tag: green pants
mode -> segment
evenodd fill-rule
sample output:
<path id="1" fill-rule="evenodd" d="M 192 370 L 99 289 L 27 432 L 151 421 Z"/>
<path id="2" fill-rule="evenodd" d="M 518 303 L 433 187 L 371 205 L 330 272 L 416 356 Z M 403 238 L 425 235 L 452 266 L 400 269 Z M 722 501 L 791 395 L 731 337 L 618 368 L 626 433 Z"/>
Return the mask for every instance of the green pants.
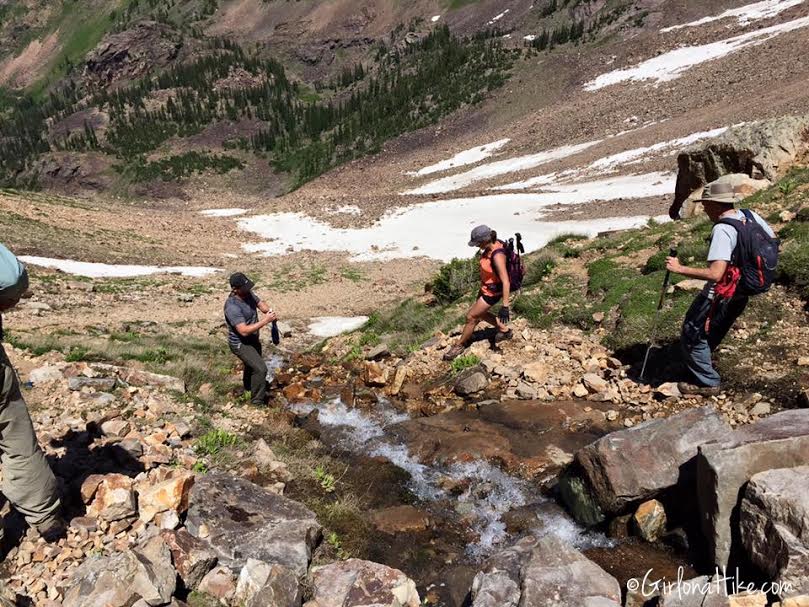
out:
<path id="1" fill-rule="evenodd" d="M 38 526 L 57 516 L 60 508 L 56 480 L 37 441 L 30 416 L 22 396 L 16 374 L 1 344 L 0 347 L 0 465 L 2 469 L 2 493 L 24 517 L 30 526 Z"/>
<path id="2" fill-rule="evenodd" d="M 267 383 L 266 379 L 268 370 L 265 362 L 262 356 L 262 350 L 260 342 L 253 344 L 242 344 L 238 346 L 231 346 L 231 351 L 244 363 L 243 380 L 243 386 L 246 391 L 250 391 L 251 395 L 251 402 L 256 405 L 265 405 L 267 394 Z"/>

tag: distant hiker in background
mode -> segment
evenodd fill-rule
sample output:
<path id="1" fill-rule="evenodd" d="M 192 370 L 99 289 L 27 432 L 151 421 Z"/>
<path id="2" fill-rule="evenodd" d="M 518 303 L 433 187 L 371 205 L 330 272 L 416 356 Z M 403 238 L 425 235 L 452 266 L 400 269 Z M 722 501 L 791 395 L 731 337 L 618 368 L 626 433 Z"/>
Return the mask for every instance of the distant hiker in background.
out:
<path id="1" fill-rule="evenodd" d="M 510 321 L 510 296 L 514 288 L 513 281 L 510 276 L 508 266 L 510 252 L 502 241 L 498 240 L 496 232 L 487 226 L 481 225 L 472 229 L 469 247 L 478 247 L 481 251 L 479 263 L 481 285 L 477 299 L 467 313 L 465 326 L 458 342 L 444 354 L 443 359 L 449 362 L 462 354 L 468 344 L 479 321 L 484 321 L 497 328 L 496 341 L 511 338 L 511 331 L 506 324 Z M 503 303 L 496 318 L 490 311 L 491 307 L 497 304 L 501 299 Z M 522 266 L 517 253 L 517 259 L 522 270 Z"/>
<path id="2" fill-rule="evenodd" d="M 711 236 L 707 270 L 683 266 L 676 257 L 668 257 L 666 267 L 672 272 L 691 278 L 708 281 L 687 312 L 682 329 L 681 344 L 687 366 L 693 377 L 693 383 L 679 383 L 682 394 L 718 394 L 721 378 L 713 366 L 711 356 L 748 303 L 749 296 L 766 292 L 773 282 L 778 258 L 778 241 L 769 225 L 757 214 L 746 209 L 738 211 L 735 207 L 744 197 L 739 189 L 727 183 L 713 182 L 706 186 L 701 202 L 707 214 L 715 224 Z"/>
<path id="3" fill-rule="evenodd" d="M 0 464 L 2 468 L 2 493 L 25 518 L 28 523 L 47 541 L 54 541 L 65 535 L 65 524 L 61 516 L 61 509 L 55 478 L 38 443 L 26 404 L 21 393 L 18 378 L 2 345 L 3 337 L 2 313 L 14 308 L 28 287 L 29 281 L 26 269 L 6 247 L 0 244 Z M 0 526 L 0 539 L 2 539 L 2 526 Z"/>
<path id="4" fill-rule="evenodd" d="M 225 320 L 229 329 L 228 343 L 231 350 L 244 364 L 243 381 L 244 390 L 251 392 L 251 402 L 256 405 L 266 405 L 268 400 L 267 377 L 267 366 L 262 356 L 262 348 L 260 340 L 260 329 L 277 320 L 276 314 L 253 291 L 254 283 L 242 273 L 233 273 L 230 278 L 231 293 L 224 305 Z M 258 320 L 258 310 L 264 314 L 262 319 Z"/>

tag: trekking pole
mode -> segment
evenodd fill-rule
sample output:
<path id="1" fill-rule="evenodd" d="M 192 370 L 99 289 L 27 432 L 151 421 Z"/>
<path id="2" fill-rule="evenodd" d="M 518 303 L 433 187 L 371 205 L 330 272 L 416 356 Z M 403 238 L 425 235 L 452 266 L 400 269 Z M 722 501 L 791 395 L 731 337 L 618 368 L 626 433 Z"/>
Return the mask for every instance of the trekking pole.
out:
<path id="1" fill-rule="evenodd" d="M 643 381 L 647 365 L 651 350 L 654 346 L 657 328 L 659 321 L 661 311 L 663 307 L 666 293 L 670 279 L 670 272 L 668 269 L 665 274 L 659 300 L 656 311 L 648 346 L 645 355 L 640 376 L 640 380 Z M 669 257 L 677 257 L 677 249 L 672 247 L 669 251 Z"/>

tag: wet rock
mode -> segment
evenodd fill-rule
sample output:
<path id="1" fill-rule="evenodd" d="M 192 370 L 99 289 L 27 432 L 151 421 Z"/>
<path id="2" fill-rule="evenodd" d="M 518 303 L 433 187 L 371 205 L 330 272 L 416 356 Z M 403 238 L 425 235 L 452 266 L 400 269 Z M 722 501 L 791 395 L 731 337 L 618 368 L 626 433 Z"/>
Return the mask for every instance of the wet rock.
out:
<path id="1" fill-rule="evenodd" d="M 203 578 L 217 564 L 217 558 L 207 543 L 193 536 L 184 529 L 176 531 L 161 531 L 161 536 L 171 551 L 174 567 L 187 589 L 196 589 Z"/>
<path id="2" fill-rule="evenodd" d="M 754 475 L 747 484 L 740 508 L 741 539 L 751 562 L 767 574 L 771 580 L 781 585 L 789 584 L 794 592 L 788 594 L 809 593 L 809 465 L 800 467 L 771 470 Z"/>
<path id="3" fill-rule="evenodd" d="M 356 559 L 349 559 L 321 567 L 314 567 L 310 572 L 312 592 L 312 598 L 303 607 L 420 607 L 421 602 L 414 582 L 400 571 L 377 563 Z"/>
<path id="4" fill-rule="evenodd" d="M 392 535 L 399 533 L 412 533 L 426 530 L 430 525 L 430 517 L 413 506 L 404 505 L 402 506 L 392 507 L 374 512 L 371 516 L 371 522 L 378 530 Z"/>
<path id="5" fill-rule="evenodd" d="M 712 578 L 708 576 L 703 576 L 683 581 L 670 587 L 664 587 L 660 599 L 659 607 L 728 607 L 727 592 L 725 588 L 725 582 L 718 578 Z"/>
<path id="6" fill-rule="evenodd" d="M 477 366 L 469 369 L 465 370 L 458 375 L 455 381 L 453 389 L 457 395 L 464 396 L 469 396 L 482 391 L 488 386 L 489 380 L 486 374 L 481 367 Z"/>
<path id="7" fill-rule="evenodd" d="M 180 514 L 184 513 L 188 507 L 189 495 L 195 479 L 193 474 L 186 472 L 182 472 L 164 481 L 142 489 L 139 493 L 138 498 L 139 518 L 145 522 L 150 522 L 159 513 L 170 511 Z"/>
<path id="8" fill-rule="evenodd" d="M 288 569 L 279 565 L 266 563 L 249 558 L 239 575 L 234 597 L 234 602 L 245 607 L 297 607 L 301 605 L 302 595 L 297 577 Z"/>
<path id="9" fill-rule="evenodd" d="M 232 571 L 227 567 L 223 566 L 217 566 L 206 574 L 202 579 L 197 588 L 198 592 L 206 594 L 218 599 L 227 605 L 234 595 L 236 590 L 236 577 Z"/>
<path id="10" fill-rule="evenodd" d="M 723 438 L 730 434 L 731 429 L 711 406 L 684 411 L 669 418 L 651 420 L 627 429 L 612 433 L 590 444 L 576 453 L 575 462 L 582 479 L 602 512 L 619 515 L 633 502 L 651 498 L 663 490 L 676 485 L 686 487 L 693 483 L 693 462 L 699 446 L 711 440 Z M 581 509 L 575 504 L 565 502 L 573 514 Z"/>
<path id="11" fill-rule="evenodd" d="M 741 489 L 753 475 L 768 470 L 809 465 L 809 410 L 794 410 L 781 412 L 748 425 L 730 434 L 724 439 L 701 446 L 697 460 L 698 494 L 703 531 L 708 541 L 711 560 L 720 567 L 728 564 L 735 552 L 741 548 L 738 529 L 730 523 L 741 499 Z"/>
<path id="12" fill-rule="evenodd" d="M 581 607 L 585 605 L 604 607 L 618 607 L 621 603 L 621 589 L 617 581 L 582 554 L 555 536 L 550 534 L 543 537 L 525 537 L 513 546 L 496 554 L 485 563 L 482 570 L 475 577 L 472 588 L 472 607 L 547 607 L 549 597 L 553 597 L 554 605 L 560 607 Z"/>
<path id="13" fill-rule="evenodd" d="M 117 385 L 117 378 L 93 377 L 75 376 L 77 377 L 70 377 L 68 381 L 68 388 L 72 391 L 79 391 L 86 387 L 101 391 L 109 392 L 115 389 Z"/>
<path id="14" fill-rule="evenodd" d="M 633 517 L 633 526 L 638 535 L 647 542 L 655 542 L 666 532 L 666 514 L 663 505 L 657 500 L 650 500 L 641 504 L 636 511 Z"/>
<path id="15" fill-rule="evenodd" d="M 363 380 L 366 385 L 370 387 L 383 387 L 389 382 L 389 368 L 374 361 L 366 361 L 363 373 Z"/>
<path id="16" fill-rule="evenodd" d="M 321 536 L 321 528 L 314 514 L 301 504 L 266 490 L 246 480 L 219 473 L 207 475 L 196 481 L 191 493 L 186 525 L 191 534 L 206 541 L 218 556 L 220 562 L 239 571 L 248 558 L 284 565 L 299 576 L 305 575 L 312 551 Z"/>
<path id="17" fill-rule="evenodd" d="M 94 499 L 87 509 L 87 514 L 108 521 L 114 521 L 133 516 L 137 513 L 136 500 L 132 479 L 122 474 L 108 474 L 101 479 L 93 493 Z M 93 480 L 90 485 L 94 484 Z"/>
<path id="18" fill-rule="evenodd" d="M 608 537 L 615 539 L 627 539 L 631 534 L 631 528 L 633 519 L 633 515 L 621 515 L 623 516 L 616 517 L 609 522 L 608 533 Z"/>

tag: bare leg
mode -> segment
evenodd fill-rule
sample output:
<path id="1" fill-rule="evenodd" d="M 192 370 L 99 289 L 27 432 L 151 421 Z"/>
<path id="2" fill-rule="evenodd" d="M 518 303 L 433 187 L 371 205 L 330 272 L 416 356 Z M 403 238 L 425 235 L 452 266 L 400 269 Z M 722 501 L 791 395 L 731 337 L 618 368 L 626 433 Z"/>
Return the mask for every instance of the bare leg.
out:
<path id="1" fill-rule="evenodd" d="M 508 327 L 499 321 L 499 319 L 494 315 L 488 311 L 480 318 L 484 321 L 491 325 L 496 327 L 499 332 L 504 332 L 508 331 Z"/>
<path id="2" fill-rule="evenodd" d="M 494 319 L 493 315 L 489 312 L 490 307 L 482 298 L 478 298 L 476 302 L 472 306 L 467 313 L 466 322 L 461 336 L 456 345 L 462 346 L 466 345 L 470 339 L 476 326 L 480 320 L 485 320 L 491 324 L 496 326 L 496 323 L 489 320 L 487 316 Z"/>

